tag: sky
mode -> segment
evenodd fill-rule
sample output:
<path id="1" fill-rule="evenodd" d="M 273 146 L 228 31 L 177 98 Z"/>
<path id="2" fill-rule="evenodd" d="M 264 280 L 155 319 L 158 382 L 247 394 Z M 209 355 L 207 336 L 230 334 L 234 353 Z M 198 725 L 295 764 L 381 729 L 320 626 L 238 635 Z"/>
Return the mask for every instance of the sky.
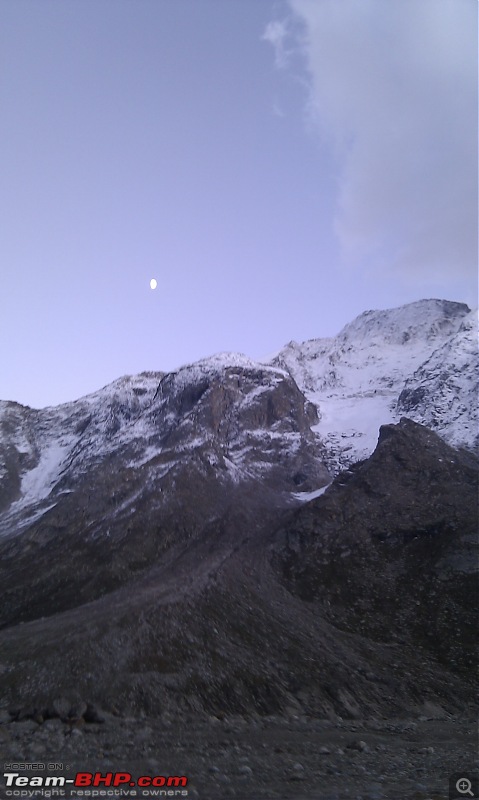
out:
<path id="1" fill-rule="evenodd" d="M 39 408 L 76 399 L 126 374 L 170 370 L 221 351 L 241 352 L 255 359 L 269 356 L 288 342 L 333 335 L 364 310 L 393 307 L 429 296 L 477 304 L 477 0 L 64 0 L 0 0 L 0 398 Z"/>

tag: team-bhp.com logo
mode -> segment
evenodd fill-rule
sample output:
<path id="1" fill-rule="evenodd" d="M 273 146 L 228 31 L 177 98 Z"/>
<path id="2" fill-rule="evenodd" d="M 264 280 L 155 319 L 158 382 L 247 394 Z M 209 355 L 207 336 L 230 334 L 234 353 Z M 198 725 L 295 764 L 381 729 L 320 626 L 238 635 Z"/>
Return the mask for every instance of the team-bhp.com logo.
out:
<path id="1" fill-rule="evenodd" d="M 71 798 L 109 796 L 118 797 L 139 797 L 143 796 L 156 797 L 168 796 L 169 797 L 188 796 L 187 785 L 189 779 L 185 776 L 158 776 L 143 775 L 135 779 L 130 772 L 108 772 L 104 774 L 97 772 L 77 772 L 74 777 L 68 778 L 59 775 L 55 776 L 25 775 L 13 771 L 4 773 L 7 797 L 32 797 L 36 795 L 35 789 L 45 796 L 54 796 L 41 791 L 45 789 L 72 789 Z M 64 796 L 63 792 L 57 792 L 58 796 Z M 111 791 L 104 791 L 106 786 Z M 127 786 L 129 791 L 124 791 Z"/>

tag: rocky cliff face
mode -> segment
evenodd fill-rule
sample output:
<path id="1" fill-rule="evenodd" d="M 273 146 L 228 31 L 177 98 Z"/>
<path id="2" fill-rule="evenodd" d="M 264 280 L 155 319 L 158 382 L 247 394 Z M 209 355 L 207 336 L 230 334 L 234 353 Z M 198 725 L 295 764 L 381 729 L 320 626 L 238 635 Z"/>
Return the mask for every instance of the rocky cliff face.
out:
<path id="1" fill-rule="evenodd" d="M 142 485 L 145 490 L 154 482 L 156 496 L 186 468 L 208 479 L 235 483 L 261 479 L 265 487 L 272 486 L 280 493 L 301 486 L 307 490 L 327 482 L 328 474 L 321 460 L 321 443 L 310 427 L 317 419 L 315 407 L 306 400 L 288 373 L 275 368 L 258 365 L 246 358 L 226 355 L 212 358 L 170 374 L 148 373 L 132 378 L 125 378 L 87 398 L 55 408 L 39 411 L 4 402 L 0 409 L 2 482 L 0 492 L 0 505 L 4 512 L 0 525 L 3 534 L 17 533 L 38 517 L 67 502 L 66 495 L 76 492 L 81 484 L 88 485 L 90 494 L 99 486 L 98 496 L 111 506 L 112 494 L 134 505 L 133 491 L 122 488 L 122 475 L 136 473 L 135 486 Z M 106 517 L 109 509 L 106 505 L 101 512 Z"/>

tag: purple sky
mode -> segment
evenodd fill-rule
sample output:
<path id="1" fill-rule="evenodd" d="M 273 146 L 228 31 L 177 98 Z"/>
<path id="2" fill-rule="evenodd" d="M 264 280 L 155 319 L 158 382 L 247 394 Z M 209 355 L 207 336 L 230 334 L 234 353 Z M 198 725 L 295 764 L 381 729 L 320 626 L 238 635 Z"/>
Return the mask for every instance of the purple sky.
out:
<path id="1" fill-rule="evenodd" d="M 476 0 L 283 0 L 4 0 L 0 5 L 0 179 L 1 346 L 0 397 L 37 407 L 75 399 L 125 374 L 170 369 L 222 350 L 241 351 L 254 358 L 268 355 L 289 341 L 332 335 L 364 309 L 391 307 L 425 297 L 443 297 L 477 306 L 477 9 Z M 153 276 L 159 283 L 155 292 L 148 285 Z"/>

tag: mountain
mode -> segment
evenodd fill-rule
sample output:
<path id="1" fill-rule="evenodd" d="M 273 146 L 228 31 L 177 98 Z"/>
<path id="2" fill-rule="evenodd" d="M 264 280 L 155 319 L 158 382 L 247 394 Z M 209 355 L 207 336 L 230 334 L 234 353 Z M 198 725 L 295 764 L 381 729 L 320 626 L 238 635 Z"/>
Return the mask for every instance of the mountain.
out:
<path id="1" fill-rule="evenodd" d="M 120 381 L 81 401 L 38 412 L 5 403 L 3 411 L 4 512 L 0 525 L 4 537 L 3 564 L 4 595 L 0 618 L 4 623 L 19 619 L 24 620 L 92 600 L 131 579 L 132 571 L 140 571 L 162 556 L 173 560 L 201 536 L 221 536 L 220 551 L 239 545 L 235 533 L 229 538 L 227 518 L 244 505 L 250 515 L 259 508 L 266 517 L 291 502 L 293 490 L 327 484 L 330 478 L 321 458 L 322 449 L 309 427 L 317 418 L 313 405 L 309 404 L 287 372 L 255 364 L 244 357 L 223 355 L 183 368 L 172 374 L 148 374 Z M 38 569 L 29 578 L 30 589 L 27 596 L 18 577 L 27 570 L 33 548 Z"/>
<path id="2" fill-rule="evenodd" d="M 338 470 L 372 454 L 380 424 L 398 421 L 403 414 L 434 429 L 450 444 L 478 452 L 477 377 L 477 315 L 461 303 L 429 299 L 388 311 L 365 312 L 332 339 L 315 339 L 300 345 L 292 342 L 268 363 L 255 362 L 241 355 L 224 353 L 187 366 L 173 373 L 150 372 L 123 378 L 82 400 L 39 411 L 10 402 L 0 402 L 0 534 L 18 533 L 37 519 L 68 506 L 67 495 L 83 483 L 99 486 L 99 502 L 109 500 L 102 513 L 119 500 L 111 500 L 108 475 L 118 481 L 119 471 L 142 476 L 130 481 L 123 493 L 123 507 L 135 508 L 133 485 L 141 495 L 149 481 L 166 487 L 186 468 L 196 475 L 234 484 L 259 481 L 276 495 L 275 503 L 309 497 L 312 491 L 320 490 Z M 162 490 L 162 504 L 170 496 Z"/>
<path id="3" fill-rule="evenodd" d="M 385 311 L 367 311 L 345 327 L 336 337 L 328 339 L 314 339 L 301 344 L 291 342 L 272 359 L 271 363 L 289 371 L 307 397 L 318 409 L 319 422 L 312 429 L 320 435 L 328 451 L 328 465 L 333 472 L 371 454 L 376 443 L 379 425 L 397 421 L 406 414 L 415 421 L 431 427 L 449 443 L 455 446 L 479 450 L 477 399 L 478 377 L 477 311 L 472 313 L 466 305 L 442 300 L 422 300 L 399 308 Z"/>
<path id="4" fill-rule="evenodd" d="M 150 372 L 123 378 L 87 397 L 58 407 L 36 410 L 11 402 L 0 403 L 0 628 L 0 710 L 9 708 L 17 722 L 30 716 L 48 737 L 47 717 L 70 718 L 68 707 L 81 708 L 80 722 L 88 721 L 88 702 L 121 716 L 172 714 L 183 722 L 190 715 L 261 715 L 331 721 L 410 717 L 434 707 L 447 717 L 470 714 L 474 708 L 477 601 L 477 324 L 466 305 L 431 299 L 388 311 L 365 312 L 333 338 L 288 345 L 269 361 L 256 362 L 237 354 L 220 354 L 170 373 Z"/>

